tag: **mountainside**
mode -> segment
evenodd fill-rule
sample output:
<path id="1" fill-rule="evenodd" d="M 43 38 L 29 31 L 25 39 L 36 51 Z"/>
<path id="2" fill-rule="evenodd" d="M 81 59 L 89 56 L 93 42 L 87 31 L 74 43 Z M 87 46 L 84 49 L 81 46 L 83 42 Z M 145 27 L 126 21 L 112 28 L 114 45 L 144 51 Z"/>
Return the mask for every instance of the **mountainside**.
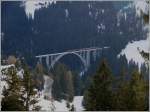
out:
<path id="1" fill-rule="evenodd" d="M 1 31 L 2 53 L 0 70 L 1 74 L 1 85 L 0 94 L 1 110 L 4 111 L 52 111 L 109 111 L 144 111 L 149 109 L 148 96 L 149 98 L 149 61 L 150 41 L 148 25 L 149 25 L 149 2 L 145 0 L 139 1 L 78 1 L 34 0 L 28 0 L 24 1 L 1 1 Z"/>
<path id="2" fill-rule="evenodd" d="M 48 2 L 34 2 L 31 1 L 27 2 L 2 2 L 2 56 L 7 56 L 14 53 L 18 56 L 25 57 L 30 61 L 36 58 L 33 57 L 40 54 L 54 53 L 59 52 L 63 52 L 67 50 L 78 49 L 78 48 L 97 47 L 109 46 L 110 48 L 102 53 L 96 60 L 98 61 L 104 56 L 109 60 L 112 66 L 117 59 L 117 55 L 122 51 L 129 42 L 142 40 L 146 39 L 147 35 L 145 30 L 143 28 L 143 24 L 142 19 L 137 16 L 136 9 L 137 8 L 133 2 L 71 2 L 63 2 L 59 1 L 55 2 L 52 1 Z"/>

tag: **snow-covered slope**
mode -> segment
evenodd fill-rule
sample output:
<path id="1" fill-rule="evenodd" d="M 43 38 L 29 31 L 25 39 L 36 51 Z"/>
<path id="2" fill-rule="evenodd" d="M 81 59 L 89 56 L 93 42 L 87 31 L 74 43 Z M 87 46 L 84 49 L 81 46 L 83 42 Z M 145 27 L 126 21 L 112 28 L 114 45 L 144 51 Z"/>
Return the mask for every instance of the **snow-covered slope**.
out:
<path id="1" fill-rule="evenodd" d="M 44 86 L 44 90 L 42 92 L 38 92 L 40 93 L 39 100 L 38 98 L 39 101 L 37 105 L 41 106 L 41 110 L 48 111 L 69 111 L 69 108 L 67 108 L 67 101 L 62 99 L 61 101 L 57 101 L 52 98 L 51 96 L 51 92 L 53 81 L 49 76 L 44 75 L 44 81 L 45 79 Z M 73 102 L 69 104 L 74 105 L 74 107 L 76 111 L 80 111 L 84 110 L 83 105 L 82 107 L 82 102 L 83 96 L 75 96 L 73 101 L 71 101 Z M 44 98 L 45 96 L 46 98 L 46 99 Z"/>
<path id="2" fill-rule="evenodd" d="M 40 0 L 26 0 L 28 1 L 24 1 L 22 5 L 23 6 L 24 6 L 26 14 L 28 18 L 34 19 L 34 15 L 36 10 L 40 10 L 39 9 L 48 7 L 50 4 L 55 3 L 56 3 L 56 0 L 45 0 L 47 1 L 43 0 L 44 1 Z"/>
<path id="3" fill-rule="evenodd" d="M 147 31 L 148 35 L 147 33 L 147 39 L 145 40 L 136 41 L 130 42 L 126 45 L 125 50 L 124 48 L 118 56 L 119 58 L 121 54 L 122 55 L 125 55 L 128 61 L 128 63 L 132 60 L 139 65 L 139 69 L 141 67 L 141 63 L 142 65 L 145 61 L 144 59 L 139 52 L 138 47 L 140 50 L 144 50 L 145 52 L 149 52 L 150 50 L 150 39 L 149 35 L 150 36 L 148 32 Z M 147 14 L 149 13 L 149 6 L 146 2 L 145 0 L 141 1 L 136 1 L 135 0 L 134 5 L 136 9 L 137 16 L 141 16 L 141 12 Z M 146 30 L 149 28 L 146 26 L 145 25 L 144 30 Z"/>
<path id="4" fill-rule="evenodd" d="M 145 2 L 148 0 L 135 0 L 134 3 L 136 10 L 137 15 L 140 16 L 141 14 L 141 10 L 142 12 L 143 13 L 148 14 L 149 12 L 149 5 Z"/>
<path id="5" fill-rule="evenodd" d="M 37 105 L 41 106 L 41 110 L 44 111 L 68 111 L 67 107 L 66 106 L 66 101 L 64 100 L 60 101 L 62 102 L 55 101 L 51 99 L 52 100 L 48 100 L 44 99 L 44 97 L 43 92 L 42 94 L 39 98 L 38 101 L 39 99 L 39 101 Z"/>
<path id="6" fill-rule="evenodd" d="M 39 100 L 38 105 L 41 106 L 41 110 L 44 111 L 69 111 L 69 110 L 66 106 L 67 101 L 65 100 L 58 101 L 54 100 L 50 99 L 52 100 L 48 100 L 44 99 L 44 95 L 42 94 L 38 100 Z M 73 102 L 70 104 L 73 104 L 75 109 L 75 111 L 83 111 L 84 109 L 82 105 L 82 102 L 83 96 L 75 96 Z"/>
<path id="7" fill-rule="evenodd" d="M 141 65 L 141 64 L 145 62 L 144 58 L 142 57 L 138 50 L 138 48 L 147 52 L 150 51 L 148 49 L 150 44 L 148 40 L 142 40 L 138 41 L 130 42 L 126 45 L 125 50 L 124 48 L 118 56 L 119 57 L 121 55 L 125 55 L 128 61 L 128 64 L 130 60 L 136 61 L 134 62 L 137 63 L 139 66 L 140 69 Z"/>
<path id="8" fill-rule="evenodd" d="M 83 96 L 75 96 L 73 102 L 74 108 L 75 106 L 75 111 L 79 112 L 77 111 L 83 111 L 84 109 L 82 105 Z"/>
<path id="9" fill-rule="evenodd" d="M 44 89 L 41 93 L 39 90 L 38 95 L 38 100 L 39 102 L 35 105 L 39 105 L 41 108 L 41 110 L 46 111 L 69 111 L 69 110 L 66 105 L 67 101 L 65 100 L 57 101 L 51 98 L 51 94 L 50 91 L 51 93 L 51 88 L 53 81 L 50 77 L 46 76 L 44 76 L 45 81 L 44 88 Z M 82 107 L 82 102 L 83 96 L 75 96 L 73 102 L 69 104 L 73 105 L 71 104 L 73 104 L 76 111 L 80 111 L 84 110 L 83 105 Z M 0 94 L 0 100 L 3 97 L 2 92 L 2 91 L 4 87 L 4 85 L 7 89 L 7 84 L 5 80 L 2 79 L 5 77 L 1 77 L 1 82 L 0 87 L 1 85 Z M 1 71 L 5 69 L 6 70 L 10 67 L 15 66 L 13 65 L 5 65 L 0 67 Z M 22 79 L 23 75 L 23 69 L 22 69 L 16 73 L 19 75 Z M 47 99 L 43 98 L 46 96 L 49 95 L 50 97 Z"/>

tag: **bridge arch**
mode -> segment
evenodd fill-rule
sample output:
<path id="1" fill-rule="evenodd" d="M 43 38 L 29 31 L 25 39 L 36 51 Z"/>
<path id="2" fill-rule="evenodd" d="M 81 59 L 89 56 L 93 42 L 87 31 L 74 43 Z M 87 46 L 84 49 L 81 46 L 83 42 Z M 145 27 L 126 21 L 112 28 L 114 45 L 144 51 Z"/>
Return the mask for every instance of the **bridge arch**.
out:
<path id="1" fill-rule="evenodd" d="M 51 66 L 53 68 L 57 61 L 61 59 L 63 57 L 67 55 L 72 54 L 76 55 L 81 61 L 86 69 L 87 66 L 86 59 L 85 59 L 79 54 L 75 52 L 67 52 L 65 53 L 64 53 L 60 55 L 59 55 L 52 61 Z"/>

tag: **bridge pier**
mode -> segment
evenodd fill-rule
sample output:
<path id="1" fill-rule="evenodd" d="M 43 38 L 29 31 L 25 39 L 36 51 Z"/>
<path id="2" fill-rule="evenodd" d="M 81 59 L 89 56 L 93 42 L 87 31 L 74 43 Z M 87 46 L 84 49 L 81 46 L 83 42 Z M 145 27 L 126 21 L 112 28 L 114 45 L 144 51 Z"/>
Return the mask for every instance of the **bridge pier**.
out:
<path id="1" fill-rule="evenodd" d="M 46 56 L 46 62 L 47 68 L 50 68 L 50 63 L 49 56 Z"/>

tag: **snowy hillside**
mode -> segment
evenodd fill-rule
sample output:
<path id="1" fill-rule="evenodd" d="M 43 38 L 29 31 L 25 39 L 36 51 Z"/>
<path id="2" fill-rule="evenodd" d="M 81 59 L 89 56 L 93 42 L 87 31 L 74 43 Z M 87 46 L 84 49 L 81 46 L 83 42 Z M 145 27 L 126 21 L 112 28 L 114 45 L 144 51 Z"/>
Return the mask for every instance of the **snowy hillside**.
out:
<path id="1" fill-rule="evenodd" d="M 148 31 L 147 33 L 147 38 L 146 40 L 142 40 L 129 42 L 126 46 L 121 52 L 118 56 L 119 58 L 121 54 L 122 55 L 125 55 L 128 61 L 128 63 L 132 60 L 139 65 L 139 69 L 141 66 L 145 61 L 144 59 L 139 52 L 139 50 L 137 49 L 144 50 L 146 52 L 150 52 L 150 39 Z M 143 13 L 148 14 L 149 12 L 149 7 L 147 3 L 145 2 L 147 1 L 135 1 L 134 3 L 136 10 L 137 16 L 141 17 L 139 16 L 141 16 L 141 10 L 142 12 Z M 145 25 L 144 30 L 146 30 L 149 28 L 146 26 Z"/>
<path id="2" fill-rule="evenodd" d="M 69 110 L 66 106 L 67 101 L 65 100 L 61 100 L 60 102 L 52 99 L 45 99 L 45 97 L 44 99 L 45 95 L 51 95 L 51 89 L 49 87 L 51 87 L 51 84 L 53 83 L 48 83 L 53 81 L 47 76 L 44 76 L 45 79 L 44 90 L 38 92 L 38 101 L 40 101 L 36 104 L 39 105 L 41 108 L 41 110 L 48 111 L 69 111 Z M 72 103 L 71 102 L 71 106 L 73 104 L 76 111 L 80 111 L 84 110 L 83 105 L 82 107 L 82 102 L 83 96 L 74 96 L 74 99 Z M 1 79 L 1 83 L 0 98 L 4 97 L 3 96 L 2 93 L 2 91 L 4 87 L 4 85 L 7 89 L 7 85 L 6 81 L 2 80 L 4 79 L 4 75 L 2 75 Z M 10 67 L 15 66 L 13 65 L 3 65 L 5 66 L 1 66 L 1 71 L 5 69 L 6 70 Z M 22 78 L 23 70 L 21 70 L 16 73 Z M 47 90 L 48 88 L 50 89 L 48 90 Z"/>
<path id="3" fill-rule="evenodd" d="M 41 106 L 41 110 L 48 111 L 69 111 L 69 110 L 66 106 L 66 102 L 67 104 L 66 100 L 61 100 L 60 102 L 55 100 L 50 100 L 52 101 L 44 99 L 44 95 L 42 94 L 39 99 L 38 105 Z M 84 109 L 82 105 L 82 102 L 83 96 L 75 96 L 73 101 L 72 104 L 74 105 L 75 111 L 83 111 Z"/>
<path id="4" fill-rule="evenodd" d="M 138 48 L 147 52 L 150 50 L 148 50 L 149 46 L 149 41 L 147 40 L 142 40 L 138 41 L 130 42 L 126 45 L 125 50 L 124 48 L 118 56 L 119 57 L 121 55 L 125 55 L 128 61 L 129 64 L 129 61 L 134 60 L 136 64 L 137 63 L 139 65 L 139 69 L 141 66 L 145 61 L 143 57 L 141 55 L 138 50 Z"/>

